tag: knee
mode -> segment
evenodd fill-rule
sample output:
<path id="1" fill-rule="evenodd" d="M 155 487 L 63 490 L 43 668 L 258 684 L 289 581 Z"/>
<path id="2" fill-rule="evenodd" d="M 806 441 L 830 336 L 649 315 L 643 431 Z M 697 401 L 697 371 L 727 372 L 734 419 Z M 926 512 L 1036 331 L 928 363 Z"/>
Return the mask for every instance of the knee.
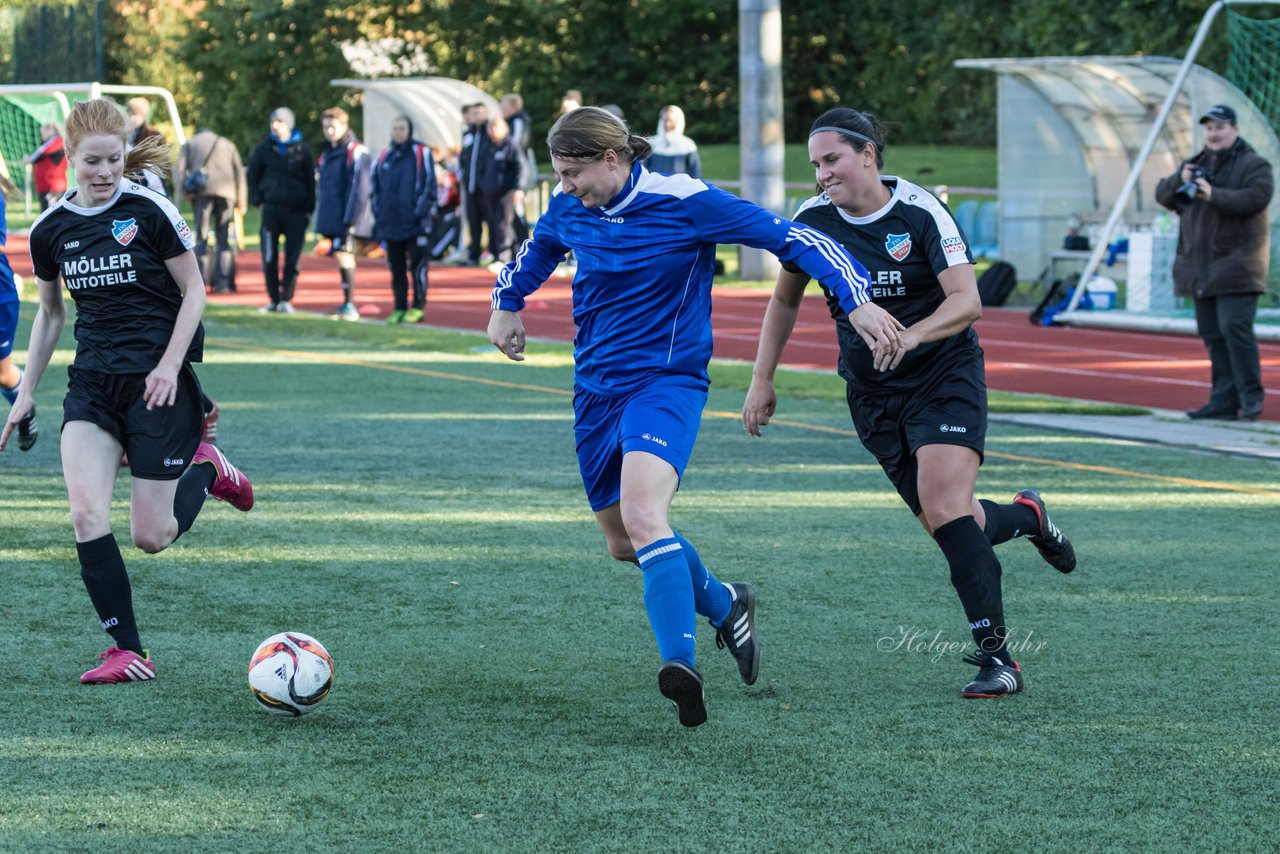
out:
<path id="1" fill-rule="evenodd" d="M 624 503 L 621 509 L 622 522 L 631 541 L 651 542 L 667 534 L 667 522 L 665 513 L 660 510 L 645 504 L 630 504 Z"/>
<path id="2" fill-rule="evenodd" d="M 634 547 L 629 539 L 622 539 L 606 538 L 606 545 L 610 556 L 614 559 L 622 562 L 635 563 L 636 557 Z"/>
<path id="3" fill-rule="evenodd" d="M 167 548 L 175 538 L 169 530 L 135 528 L 131 531 L 133 544 L 140 550 L 148 554 L 156 554 Z"/>
<path id="4" fill-rule="evenodd" d="M 71 509 L 71 521 L 78 541 L 83 542 L 102 536 L 109 532 L 109 509 L 104 510 L 73 505 Z"/>

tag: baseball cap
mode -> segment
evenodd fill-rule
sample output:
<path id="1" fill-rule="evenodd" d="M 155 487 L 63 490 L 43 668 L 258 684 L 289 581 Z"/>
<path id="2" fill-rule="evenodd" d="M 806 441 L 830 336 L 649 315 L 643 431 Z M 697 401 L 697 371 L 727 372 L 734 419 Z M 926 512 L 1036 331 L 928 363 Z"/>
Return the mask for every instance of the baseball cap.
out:
<path id="1" fill-rule="evenodd" d="M 1199 124 L 1204 124 L 1210 121 L 1217 121 L 1229 123 L 1233 126 L 1237 124 L 1237 117 L 1236 112 L 1232 108 L 1225 105 L 1214 105 L 1207 110 L 1199 119 Z"/>

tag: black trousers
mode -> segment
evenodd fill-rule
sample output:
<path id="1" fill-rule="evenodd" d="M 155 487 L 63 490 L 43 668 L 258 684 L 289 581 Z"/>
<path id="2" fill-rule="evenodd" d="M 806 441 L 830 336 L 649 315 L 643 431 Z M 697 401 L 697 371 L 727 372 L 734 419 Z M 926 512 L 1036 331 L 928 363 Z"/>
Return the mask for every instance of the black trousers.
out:
<path id="1" fill-rule="evenodd" d="M 468 234 L 468 259 L 473 264 L 478 264 L 482 251 L 481 241 L 483 224 L 486 218 L 483 195 L 479 192 L 463 192 L 463 202 Z"/>
<path id="2" fill-rule="evenodd" d="M 199 195 L 192 199 L 196 246 L 194 250 L 205 282 L 218 292 L 235 291 L 235 253 L 231 245 L 230 232 L 233 219 L 233 205 L 230 200 L 217 196 Z M 215 253 L 211 260 L 209 256 L 208 239 L 212 230 L 215 240 Z"/>
<path id="3" fill-rule="evenodd" d="M 404 240 L 384 240 L 386 248 L 388 266 L 390 270 L 395 309 L 401 311 L 408 310 L 408 284 L 411 275 L 413 286 L 413 298 L 412 307 L 420 309 L 425 308 L 429 258 L 429 250 L 426 237 L 417 237 Z"/>
<path id="4" fill-rule="evenodd" d="M 504 194 L 484 194 L 485 219 L 489 232 L 489 249 L 495 262 L 508 263 L 513 259 L 515 236 L 513 193 L 509 192 Z"/>
<path id="5" fill-rule="evenodd" d="M 1264 398 L 1259 351 L 1254 328 L 1258 298 L 1258 294 L 1229 294 L 1194 300 L 1197 331 L 1205 343 L 1211 363 L 1212 387 L 1208 404 L 1212 409 L 1234 412 L 1238 409 L 1261 405 Z"/>
<path id="6" fill-rule="evenodd" d="M 298 275 L 298 262 L 303 250 L 310 213 L 265 203 L 262 207 L 262 219 L 260 232 L 262 260 L 268 295 L 272 303 L 292 301 Z M 284 267 L 282 276 L 279 267 L 279 241 L 282 236 L 284 240 Z"/>

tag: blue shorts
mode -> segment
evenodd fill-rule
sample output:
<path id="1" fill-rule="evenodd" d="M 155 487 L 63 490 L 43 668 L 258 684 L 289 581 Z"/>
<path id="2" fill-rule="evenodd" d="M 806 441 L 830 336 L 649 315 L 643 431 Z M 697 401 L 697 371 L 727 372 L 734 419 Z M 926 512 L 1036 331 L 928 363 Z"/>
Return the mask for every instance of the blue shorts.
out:
<path id="1" fill-rule="evenodd" d="M 12 352 L 19 318 L 20 302 L 16 301 L 0 303 L 0 361 L 10 356 Z"/>
<path id="2" fill-rule="evenodd" d="M 644 451 L 667 461 L 681 478 L 689 460 L 698 434 L 702 412 L 708 396 L 708 384 L 700 379 L 678 374 L 659 374 L 628 394 L 620 397 L 605 397 L 575 386 L 575 439 L 581 474 L 592 511 L 599 511 L 619 501 L 623 454 L 634 451 Z"/>

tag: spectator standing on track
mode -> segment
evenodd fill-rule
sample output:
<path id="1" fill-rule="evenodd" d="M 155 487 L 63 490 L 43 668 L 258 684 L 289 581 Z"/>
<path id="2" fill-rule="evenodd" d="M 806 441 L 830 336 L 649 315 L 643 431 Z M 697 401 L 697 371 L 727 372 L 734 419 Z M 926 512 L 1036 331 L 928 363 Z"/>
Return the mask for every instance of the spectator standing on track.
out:
<path id="1" fill-rule="evenodd" d="M 416 323 L 423 319 L 427 293 L 430 239 L 438 192 L 435 168 L 430 148 L 413 138 L 413 125 L 407 117 L 398 116 L 391 123 L 391 144 L 378 157 L 373 169 L 372 205 L 377 237 L 385 243 L 395 307 L 388 317 L 388 323 Z M 412 281 L 412 305 L 407 294 Z"/>
<path id="2" fill-rule="evenodd" d="M 1270 257 L 1268 209 L 1274 190 L 1273 167 L 1239 136 L 1236 112 L 1227 105 L 1214 105 L 1199 118 L 1205 134 L 1205 148 L 1180 166 L 1179 171 L 1159 181 L 1154 195 L 1160 204 L 1179 213 L 1179 236 L 1173 274 L 1176 295 L 1194 300 L 1197 331 L 1207 348 L 1211 366 L 1211 389 L 1208 403 L 1186 413 L 1191 419 L 1256 420 L 1262 415 L 1265 399 L 1258 345 L 1254 326 L 1259 296 L 1266 291 Z"/>
<path id="3" fill-rule="evenodd" d="M 526 194 L 536 186 L 537 176 L 537 163 L 532 144 L 532 133 L 531 118 L 524 106 L 522 95 L 508 92 L 500 101 L 501 110 L 510 130 L 510 135 L 517 145 L 525 162 L 524 177 L 522 184 L 515 193 L 512 200 L 515 213 L 514 222 L 515 233 L 514 238 L 516 247 L 528 237 L 528 228 L 525 204 Z"/>
<path id="4" fill-rule="evenodd" d="M 373 218 L 370 200 L 371 190 L 370 152 L 349 128 L 349 115 L 341 107 L 332 107 L 322 112 L 321 121 L 325 141 L 317 162 L 318 196 L 315 231 L 330 240 L 329 254 L 335 258 L 340 272 L 343 302 L 335 312 L 338 319 L 356 321 L 361 318 L 354 302 L 356 265 L 355 256 L 357 241 L 371 239 Z"/>
<path id="5" fill-rule="evenodd" d="M 41 212 L 46 210 L 52 202 L 56 201 L 67 191 L 67 163 L 61 130 L 55 122 L 41 125 L 40 132 L 42 141 L 35 151 L 25 157 L 25 162 L 33 166 L 33 183 L 39 199 Z"/>
<path id="6" fill-rule="evenodd" d="M 192 207 L 196 242 L 195 250 L 206 284 L 211 285 L 214 293 L 227 293 L 235 291 L 236 254 L 232 238 L 235 213 L 243 214 L 247 206 L 247 184 L 239 151 L 233 142 L 206 127 L 200 129 L 182 146 L 174 168 L 173 181 L 183 192 Z M 209 259 L 208 240 L 211 229 L 215 239 L 213 263 Z M 203 173 L 203 179 L 188 180 Z"/>
<path id="7" fill-rule="evenodd" d="M 515 196 L 526 181 L 526 161 L 518 145 L 511 135 L 506 120 L 497 116 L 488 123 L 490 146 L 479 170 L 477 186 L 486 215 L 486 223 L 489 235 L 489 249 L 494 259 L 490 267 L 495 272 L 513 259 L 516 230 Z"/>
<path id="8" fill-rule="evenodd" d="M 270 114 L 270 134 L 253 150 L 248 169 L 248 191 L 250 203 L 262 209 L 260 233 L 262 259 L 269 302 L 260 311 L 294 314 L 292 303 L 298 276 L 298 262 L 304 247 L 308 223 L 315 206 L 315 171 L 311 153 L 296 127 L 294 113 L 288 107 L 279 107 Z M 279 258 L 281 237 L 284 242 L 283 275 Z"/>
<path id="9" fill-rule="evenodd" d="M 488 155 L 490 143 L 487 127 L 488 122 L 487 109 L 483 103 L 474 103 L 465 108 L 465 125 L 458 162 L 463 192 L 463 207 L 467 228 L 467 262 L 469 266 L 478 266 L 482 255 L 482 228 L 487 215 L 477 184 L 481 167 Z"/>

